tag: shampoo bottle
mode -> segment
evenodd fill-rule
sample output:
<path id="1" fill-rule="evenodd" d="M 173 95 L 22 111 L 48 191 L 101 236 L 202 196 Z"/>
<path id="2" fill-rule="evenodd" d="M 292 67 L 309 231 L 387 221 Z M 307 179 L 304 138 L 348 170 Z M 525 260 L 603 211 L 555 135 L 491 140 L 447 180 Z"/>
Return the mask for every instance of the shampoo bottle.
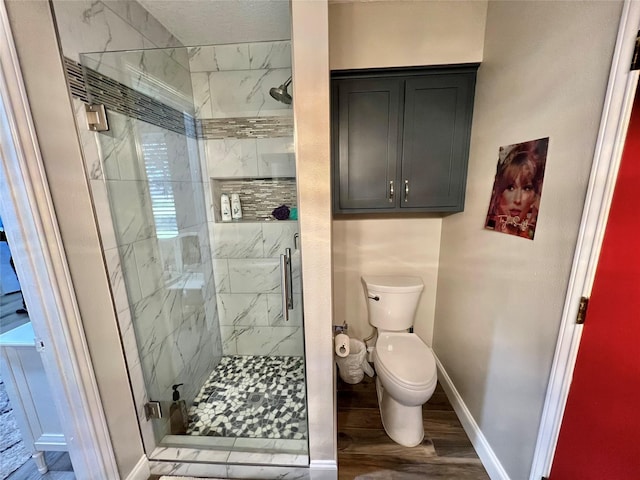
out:
<path id="1" fill-rule="evenodd" d="M 228 194 L 221 194 L 221 218 L 223 222 L 227 222 L 232 220 L 231 210 L 231 206 Z"/>
<path id="2" fill-rule="evenodd" d="M 180 399 L 180 393 L 177 389 L 184 384 L 176 384 L 172 386 L 173 392 L 173 401 L 170 408 L 170 428 L 171 434 L 175 435 L 186 434 L 188 423 L 188 415 L 185 401 Z"/>
<path id="3" fill-rule="evenodd" d="M 235 219 L 241 219 L 242 217 L 242 211 L 240 199 L 239 194 L 232 194 L 231 199 L 231 204 L 232 218 Z"/>

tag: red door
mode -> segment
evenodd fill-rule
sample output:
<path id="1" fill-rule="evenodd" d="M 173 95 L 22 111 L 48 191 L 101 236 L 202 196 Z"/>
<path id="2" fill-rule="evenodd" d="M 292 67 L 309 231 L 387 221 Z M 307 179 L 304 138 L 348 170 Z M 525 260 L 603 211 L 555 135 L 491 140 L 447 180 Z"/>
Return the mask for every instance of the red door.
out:
<path id="1" fill-rule="evenodd" d="M 640 96 L 637 92 L 613 199 L 575 368 L 551 473 L 550 480 L 640 480 Z"/>

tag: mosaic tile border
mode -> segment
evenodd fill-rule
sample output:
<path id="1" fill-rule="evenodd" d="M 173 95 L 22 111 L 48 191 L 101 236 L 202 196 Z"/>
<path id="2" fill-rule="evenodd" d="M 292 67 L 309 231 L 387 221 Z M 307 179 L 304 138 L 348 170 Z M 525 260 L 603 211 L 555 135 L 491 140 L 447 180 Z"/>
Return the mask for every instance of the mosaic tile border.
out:
<path id="1" fill-rule="evenodd" d="M 285 137 L 293 135 L 293 116 L 283 116 L 281 117 L 243 117 L 208 119 L 201 119 L 196 121 L 196 129 L 198 138 L 211 139 L 236 138 L 244 139 L 249 138 L 264 138 Z"/>
<path id="2" fill-rule="evenodd" d="M 107 108 L 131 117 L 189 137 L 205 139 L 240 138 L 268 138 L 289 136 L 293 135 L 293 116 L 263 117 L 244 117 L 205 119 L 196 119 L 189 115 L 166 105 L 121 83 L 65 57 L 64 59 L 65 69 L 71 95 L 86 103 L 95 103 L 104 104 Z"/>
<path id="3" fill-rule="evenodd" d="M 189 409 L 189 420 L 188 435 L 299 440 L 306 439 L 307 425 L 303 357 L 269 356 L 223 356 L 219 364 L 205 383 Z"/>

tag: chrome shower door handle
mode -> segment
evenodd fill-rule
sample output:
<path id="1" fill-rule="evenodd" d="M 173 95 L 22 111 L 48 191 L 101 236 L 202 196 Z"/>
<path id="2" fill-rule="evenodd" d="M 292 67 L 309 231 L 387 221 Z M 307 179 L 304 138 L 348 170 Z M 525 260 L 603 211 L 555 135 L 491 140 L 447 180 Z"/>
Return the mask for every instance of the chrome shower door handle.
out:
<path id="1" fill-rule="evenodd" d="M 284 321 L 289 321 L 289 310 L 293 309 L 293 298 L 292 275 L 291 248 L 287 248 L 284 254 L 280 255 L 281 284 L 282 300 L 282 313 Z"/>
<path id="2" fill-rule="evenodd" d="M 293 310 L 293 292 L 292 259 L 291 251 L 290 247 L 285 249 L 285 254 L 287 261 L 287 265 L 288 269 L 287 272 L 288 285 L 287 283 L 288 291 L 288 297 L 287 306 L 289 310 Z"/>
<path id="3" fill-rule="evenodd" d="M 288 273 L 287 256 L 281 253 L 280 258 L 281 287 L 282 307 L 282 315 L 285 322 L 289 320 L 288 304 L 289 306 L 288 297 L 288 293 L 289 289 L 288 284 Z"/>
<path id="4" fill-rule="evenodd" d="M 405 180 L 404 185 L 404 201 L 405 203 L 408 202 L 409 190 L 409 181 L 407 180 Z"/>
<path id="5" fill-rule="evenodd" d="M 394 198 L 394 183 L 393 181 L 389 181 L 389 193 L 388 200 L 391 204 L 393 202 Z"/>

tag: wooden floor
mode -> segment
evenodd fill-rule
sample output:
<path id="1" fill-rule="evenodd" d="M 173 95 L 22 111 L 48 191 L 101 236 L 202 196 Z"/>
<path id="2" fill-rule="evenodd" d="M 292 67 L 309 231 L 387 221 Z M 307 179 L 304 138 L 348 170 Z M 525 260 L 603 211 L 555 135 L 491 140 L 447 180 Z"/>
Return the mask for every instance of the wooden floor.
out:
<path id="1" fill-rule="evenodd" d="M 375 388 L 375 378 L 366 377 L 359 385 L 349 385 L 338 378 L 337 393 L 338 415 L 338 480 L 388 480 L 429 480 L 433 479 L 462 480 L 490 480 L 443 390 L 439 383 L 430 401 L 423 406 L 425 438 L 421 445 L 410 448 L 398 445 L 387 436 L 382 426 Z"/>

